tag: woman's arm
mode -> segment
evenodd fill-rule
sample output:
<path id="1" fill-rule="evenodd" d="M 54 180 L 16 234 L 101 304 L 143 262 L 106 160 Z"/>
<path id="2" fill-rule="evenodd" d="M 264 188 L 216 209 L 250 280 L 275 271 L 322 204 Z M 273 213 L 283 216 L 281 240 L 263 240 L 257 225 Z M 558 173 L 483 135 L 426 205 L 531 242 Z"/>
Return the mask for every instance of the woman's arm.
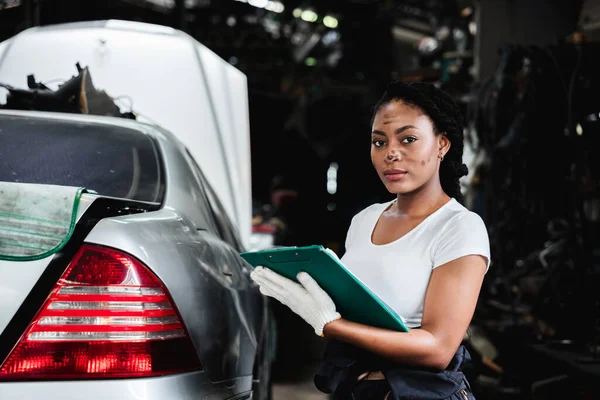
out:
<path id="1" fill-rule="evenodd" d="M 453 260 L 433 270 L 426 294 L 421 328 L 408 330 L 410 332 L 397 332 L 354 323 L 343 319 L 339 319 L 326 324 L 323 330 L 324 336 L 337 339 L 349 343 L 398 362 L 440 370 L 447 367 L 461 342 L 473 316 L 487 265 L 486 257 L 476 255 L 470 255 Z"/>

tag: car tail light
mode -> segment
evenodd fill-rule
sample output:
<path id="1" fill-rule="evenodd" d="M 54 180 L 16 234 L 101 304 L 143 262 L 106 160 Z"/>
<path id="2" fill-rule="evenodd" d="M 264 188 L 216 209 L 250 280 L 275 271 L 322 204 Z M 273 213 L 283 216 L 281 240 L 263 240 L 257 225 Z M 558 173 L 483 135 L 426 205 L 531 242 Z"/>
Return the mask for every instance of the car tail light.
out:
<path id="1" fill-rule="evenodd" d="M 0 368 L 0 380 L 31 379 L 146 377 L 201 369 L 197 354 L 165 287 L 151 271 L 136 259 L 120 251 L 99 246 L 84 245 L 75 256 L 26 331 Z"/>

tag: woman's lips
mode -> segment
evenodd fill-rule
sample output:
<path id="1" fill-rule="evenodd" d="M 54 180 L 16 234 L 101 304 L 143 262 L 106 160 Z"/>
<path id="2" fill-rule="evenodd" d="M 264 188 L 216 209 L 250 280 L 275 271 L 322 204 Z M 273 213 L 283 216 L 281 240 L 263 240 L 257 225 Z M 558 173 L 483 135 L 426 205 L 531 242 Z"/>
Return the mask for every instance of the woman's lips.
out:
<path id="1" fill-rule="evenodd" d="M 389 169 L 391 170 L 386 170 L 383 172 L 384 176 L 387 180 L 394 181 L 402 180 L 407 173 L 407 171 L 396 169 Z"/>

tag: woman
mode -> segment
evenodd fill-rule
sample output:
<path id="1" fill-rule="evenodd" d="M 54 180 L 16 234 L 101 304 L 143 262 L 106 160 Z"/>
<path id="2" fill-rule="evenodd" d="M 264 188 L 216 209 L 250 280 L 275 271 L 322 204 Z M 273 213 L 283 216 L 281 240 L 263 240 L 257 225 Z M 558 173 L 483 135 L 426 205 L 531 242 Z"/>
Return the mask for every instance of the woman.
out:
<path id="1" fill-rule="evenodd" d="M 334 399 L 473 399 L 469 385 L 459 368 L 468 355 L 461 343 L 472 318 L 484 276 L 489 265 L 489 241 L 485 225 L 479 216 L 462 206 L 459 178 L 468 172 L 462 161 L 463 129 L 460 110 L 449 95 L 430 84 L 392 82 L 374 109 L 371 137 L 371 157 L 373 165 L 386 188 L 397 197 L 393 201 L 369 206 L 353 217 L 346 239 L 346 252 L 341 261 L 388 305 L 405 318 L 409 332 L 398 332 L 367 326 L 344 320 L 327 294 L 305 273 L 298 274 L 298 284 L 260 266 L 251 276 L 260 286 L 261 292 L 287 305 L 315 328 L 316 333 L 330 339 L 324 360 L 315 378 L 316 387 L 326 392 L 334 392 Z"/>

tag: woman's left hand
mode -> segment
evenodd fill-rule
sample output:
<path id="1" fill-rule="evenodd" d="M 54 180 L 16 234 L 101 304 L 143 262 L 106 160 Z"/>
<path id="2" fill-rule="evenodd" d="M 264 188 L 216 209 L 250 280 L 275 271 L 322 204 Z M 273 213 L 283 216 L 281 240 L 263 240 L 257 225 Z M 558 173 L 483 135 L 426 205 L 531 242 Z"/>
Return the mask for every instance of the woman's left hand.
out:
<path id="1" fill-rule="evenodd" d="M 257 266 L 251 274 L 251 279 L 259 285 L 261 293 L 267 296 L 273 297 L 288 307 L 302 318 L 313 327 L 317 335 L 323 336 L 323 329 L 325 325 L 337 319 L 341 318 L 340 314 L 336 311 L 336 306 L 330 297 L 316 282 L 309 274 L 302 272 L 297 275 L 298 283 L 288 279 L 264 267 Z"/>

